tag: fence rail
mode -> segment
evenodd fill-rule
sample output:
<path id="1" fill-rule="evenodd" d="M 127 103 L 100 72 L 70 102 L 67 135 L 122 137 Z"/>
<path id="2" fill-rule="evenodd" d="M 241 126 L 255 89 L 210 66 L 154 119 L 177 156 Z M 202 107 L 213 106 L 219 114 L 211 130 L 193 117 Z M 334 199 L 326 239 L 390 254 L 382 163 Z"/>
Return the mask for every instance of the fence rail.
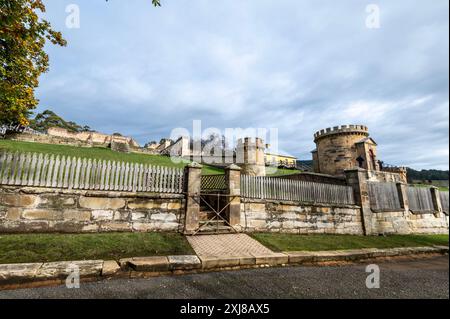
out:
<path id="1" fill-rule="evenodd" d="M 246 175 L 241 175 L 241 193 L 242 197 L 261 199 L 299 201 L 316 203 L 354 205 L 355 202 L 352 188 L 348 186 L 324 184 L 320 183 L 282 179 L 277 179 L 265 177 L 254 177 Z"/>
<path id="2" fill-rule="evenodd" d="M 450 213 L 449 210 L 449 192 L 447 192 L 441 191 L 440 194 L 441 204 L 444 212 L 448 214 L 447 215 Z"/>
<path id="3" fill-rule="evenodd" d="M 201 178 L 201 190 L 204 191 L 213 191 L 217 190 L 218 191 L 225 190 L 227 187 L 225 177 L 225 175 L 221 174 L 223 175 L 203 175 Z"/>
<path id="4" fill-rule="evenodd" d="M 129 163 L 81 158 L 31 153 L 11 153 L 1 152 L 0 157 L 0 185 L 11 185 L 86 190 L 99 190 L 114 191 L 137 192 L 183 193 L 183 169 L 147 165 L 135 163 Z"/>
<path id="5" fill-rule="evenodd" d="M 368 182 L 368 188 L 369 192 L 370 204 L 372 209 L 380 211 L 401 210 L 402 206 L 400 200 L 396 183 Z"/>
<path id="6" fill-rule="evenodd" d="M 431 188 L 424 188 L 418 187 L 408 186 L 407 190 L 409 205 L 410 210 L 419 212 L 428 211 L 435 211 L 431 192 Z"/>

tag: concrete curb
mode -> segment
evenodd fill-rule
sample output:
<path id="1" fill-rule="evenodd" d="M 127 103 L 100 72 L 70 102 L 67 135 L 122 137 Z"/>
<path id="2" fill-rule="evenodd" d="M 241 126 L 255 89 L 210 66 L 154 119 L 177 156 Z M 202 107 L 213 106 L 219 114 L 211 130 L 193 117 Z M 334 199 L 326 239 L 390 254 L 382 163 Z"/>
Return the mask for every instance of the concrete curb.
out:
<path id="1" fill-rule="evenodd" d="M 79 269 L 81 282 L 94 281 L 113 278 L 141 278 L 165 275 L 175 275 L 214 271 L 294 265 L 327 263 L 328 262 L 354 262 L 381 258 L 420 255 L 431 254 L 449 254 L 449 246 L 434 246 L 432 247 L 398 248 L 388 249 L 368 249 L 308 252 L 307 251 L 276 253 L 270 255 L 223 257 L 205 257 L 192 255 L 186 256 L 172 256 L 138 257 L 122 259 L 117 262 L 113 260 L 108 261 L 98 260 L 41 263 L 7 264 L 0 265 L 0 290 L 27 288 L 65 284 L 65 280 L 75 268 Z"/>
<path id="2" fill-rule="evenodd" d="M 350 250 L 332 251 L 310 252 L 306 251 L 294 252 L 285 252 L 289 257 L 289 264 L 306 264 L 326 262 L 353 262 L 363 260 L 392 257 L 396 257 L 413 255 L 432 254 L 449 254 L 449 247 L 443 246 L 435 246 L 433 247 L 398 248 L 386 249 L 364 249 Z"/>

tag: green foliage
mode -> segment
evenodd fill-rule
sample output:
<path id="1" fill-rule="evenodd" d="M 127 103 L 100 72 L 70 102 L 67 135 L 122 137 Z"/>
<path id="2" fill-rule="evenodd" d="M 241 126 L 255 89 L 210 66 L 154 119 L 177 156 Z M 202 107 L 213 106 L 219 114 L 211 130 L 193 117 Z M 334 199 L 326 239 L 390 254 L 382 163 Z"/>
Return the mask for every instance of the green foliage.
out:
<path id="1" fill-rule="evenodd" d="M 52 111 L 46 109 L 45 111 L 36 115 L 34 119 L 30 120 L 30 127 L 35 130 L 41 132 L 45 133 L 50 127 L 57 127 L 66 129 L 71 132 L 86 132 L 92 131 L 89 126 L 81 126 L 75 123 L 76 122 L 66 121 Z"/>
<path id="2" fill-rule="evenodd" d="M 253 237 L 264 245 L 276 251 L 319 251 L 340 250 L 370 248 L 391 248 L 428 246 L 441 245 L 448 246 L 449 239 L 449 235 L 393 235 L 384 237 L 374 236 L 333 235 L 310 235 L 280 234 L 274 234 L 262 233 L 260 234 L 254 234 Z"/>
<path id="3" fill-rule="evenodd" d="M 409 168 L 407 168 L 407 172 L 408 180 L 412 181 L 415 180 L 421 180 L 425 181 L 434 180 L 448 180 L 449 178 L 449 171 L 437 170 L 432 169 L 430 170 L 423 170 L 419 171 Z"/>
<path id="4" fill-rule="evenodd" d="M 106 233 L 104 234 L 34 234 L 12 235 L 0 235 L 0 264 L 11 263 L 45 262 L 60 261 L 83 260 L 91 259 L 116 260 L 124 258 L 143 256 L 188 255 L 193 253 L 192 249 L 184 237 L 180 234 L 160 233 Z"/>
<path id="5" fill-rule="evenodd" d="M 18 124 L 27 125 L 29 116 L 38 103 L 34 93 L 35 89 L 39 84 L 39 76 L 49 70 L 49 59 L 44 50 L 47 40 L 56 45 L 66 46 L 66 42 L 60 33 L 53 30 L 49 22 L 39 17 L 41 13 L 45 12 L 45 7 L 42 0 L 0 0 L 0 118 L 0 124 Z"/>

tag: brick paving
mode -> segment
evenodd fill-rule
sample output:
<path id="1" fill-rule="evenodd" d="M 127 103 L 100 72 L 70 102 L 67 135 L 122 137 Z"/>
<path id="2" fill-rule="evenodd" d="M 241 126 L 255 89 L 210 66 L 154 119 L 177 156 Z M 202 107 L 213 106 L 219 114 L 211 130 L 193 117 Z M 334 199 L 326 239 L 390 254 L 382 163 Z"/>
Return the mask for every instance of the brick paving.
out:
<path id="1" fill-rule="evenodd" d="M 247 235 L 245 234 L 221 234 L 217 235 L 211 235 L 189 236 L 187 239 L 194 250 L 199 257 L 251 257 L 255 255 L 262 255 L 275 256 L 276 254 L 272 251 Z"/>

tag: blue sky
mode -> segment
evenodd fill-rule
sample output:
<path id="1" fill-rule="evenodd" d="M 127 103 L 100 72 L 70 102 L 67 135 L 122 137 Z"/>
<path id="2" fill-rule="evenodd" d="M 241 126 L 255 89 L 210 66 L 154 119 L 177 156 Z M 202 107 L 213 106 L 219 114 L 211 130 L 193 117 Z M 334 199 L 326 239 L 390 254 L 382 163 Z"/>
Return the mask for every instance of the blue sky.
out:
<path id="1" fill-rule="evenodd" d="M 51 68 L 42 78 L 38 94 L 40 101 L 39 111 L 49 108 L 66 118 L 107 133 L 120 132 L 134 137 L 141 143 L 169 136 L 172 129 L 179 127 L 192 128 L 192 120 L 202 120 L 204 126 L 221 128 L 274 127 L 279 129 L 279 148 L 302 159 L 311 159 L 314 132 L 323 128 L 344 124 L 363 124 L 369 126 L 372 137 L 379 143 L 379 157 L 387 163 L 422 168 L 449 169 L 449 4 L 447 0 L 420 1 L 402 0 L 365 1 L 357 0 L 328 1 L 274 0 L 162 0 L 163 8 L 153 8 L 148 0 L 44 0 L 47 6 L 46 18 L 69 40 L 66 48 L 48 46 Z M 376 3 L 380 9 L 380 29 L 366 28 L 366 5 Z M 68 4 L 77 4 L 80 9 L 80 29 L 68 29 L 65 24 Z"/>

